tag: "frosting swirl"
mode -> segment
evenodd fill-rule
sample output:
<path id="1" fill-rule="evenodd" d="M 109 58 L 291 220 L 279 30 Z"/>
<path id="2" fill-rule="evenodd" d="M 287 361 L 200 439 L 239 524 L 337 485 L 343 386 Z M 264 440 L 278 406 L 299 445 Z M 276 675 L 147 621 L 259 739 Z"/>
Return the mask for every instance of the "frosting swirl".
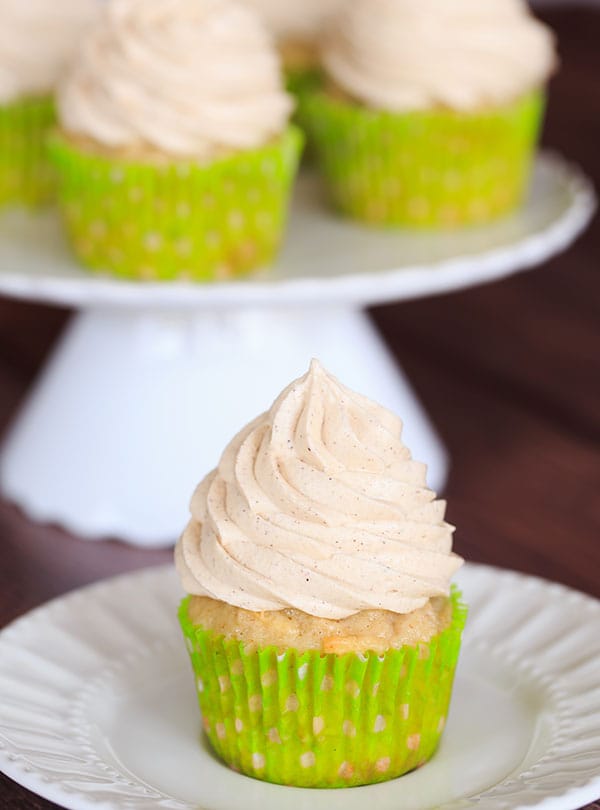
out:
<path id="1" fill-rule="evenodd" d="M 244 4 L 254 9 L 261 17 L 269 29 L 279 41 L 312 42 L 320 37 L 324 25 L 348 0 L 299 0 L 244 0 Z"/>
<path id="2" fill-rule="evenodd" d="M 323 60 L 328 74 L 341 89 L 368 106 L 391 111 L 408 111 L 440 106 L 461 110 L 469 110 L 483 105 L 509 102 L 546 81 L 556 65 L 554 38 L 548 28 L 531 16 L 524 0 L 409 0 L 356 0 L 345 8 L 327 34 L 323 50 Z"/>
<path id="3" fill-rule="evenodd" d="M 0 0 L 0 103 L 8 103 L 20 97 L 42 95 L 51 93 L 78 45 L 81 34 L 94 20 L 99 12 L 99 0 Z"/>
<path id="4" fill-rule="evenodd" d="M 61 89 L 59 104 L 61 121 L 67 131 L 87 136 L 109 147 L 148 146 L 177 156 L 211 157 L 216 151 L 252 149 L 265 143 L 285 129 L 292 107 L 292 101 L 283 90 L 279 60 L 268 34 L 253 13 L 229 0 L 111 0 L 107 6 L 101 24 L 85 42 L 78 61 Z"/>
<path id="5" fill-rule="evenodd" d="M 177 546 L 175 559 L 184 587 L 189 593 L 208 596 L 251 611 L 267 611 L 293 607 L 318 618 L 341 619 L 365 609 L 382 609 L 404 614 L 422 607 L 430 597 L 448 594 L 450 578 L 463 561 L 451 551 L 453 527 L 444 522 L 445 504 L 426 486 L 426 466 L 413 460 L 401 440 L 402 421 L 385 409 L 344 387 L 314 360 L 307 375 L 288 386 L 269 410 L 241 431 L 225 450 L 217 468 L 202 481 L 191 500 L 192 517 Z"/>

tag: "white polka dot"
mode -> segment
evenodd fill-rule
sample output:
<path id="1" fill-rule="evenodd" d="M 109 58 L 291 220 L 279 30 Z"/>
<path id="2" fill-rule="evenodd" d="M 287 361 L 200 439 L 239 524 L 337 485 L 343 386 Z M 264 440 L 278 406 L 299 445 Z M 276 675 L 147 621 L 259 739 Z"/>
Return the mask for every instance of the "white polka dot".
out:
<path id="1" fill-rule="evenodd" d="M 307 674 L 308 670 L 308 663 L 305 663 L 299 667 L 298 670 L 298 677 L 300 680 L 304 680 Z"/>
<path id="2" fill-rule="evenodd" d="M 386 721 L 383 715 L 377 715 L 374 725 L 373 729 L 376 734 L 386 729 Z"/>
<path id="3" fill-rule="evenodd" d="M 264 688 L 269 687 L 273 685 L 277 679 L 277 673 L 273 670 L 269 670 L 261 676 L 261 682 Z"/>
<path id="4" fill-rule="evenodd" d="M 268 730 L 267 736 L 271 743 L 280 744 L 282 743 L 279 732 L 277 728 L 274 727 Z"/>
<path id="5" fill-rule="evenodd" d="M 282 652 L 284 653 L 281 653 L 276 656 L 278 661 L 278 662 L 282 662 L 286 659 L 287 655 L 287 652 Z"/>
<path id="6" fill-rule="evenodd" d="M 244 727 L 243 722 L 240 718 L 236 718 L 234 724 L 236 732 L 240 733 L 242 732 Z"/>
<path id="7" fill-rule="evenodd" d="M 327 692 L 332 690 L 334 683 L 334 679 L 330 676 L 325 676 L 321 683 L 321 691 Z"/>
<path id="8" fill-rule="evenodd" d="M 201 693 L 204 692 L 204 683 L 201 677 L 198 677 L 196 681 L 198 693 L 199 692 Z"/>
<path id="9" fill-rule="evenodd" d="M 149 281 L 155 280 L 157 277 L 157 272 L 155 267 L 150 265 L 143 265 L 138 268 L 138 276 L 143 279 Z"/>
<path id="10" fill-rule="evenodd" d="M 300 763 L 303 768 L 308 768 L 314 766 L 316 759 L 314 752 L 310 751 L 302 754 L 300 758 Z"/>
<path id="11" fill-rule="evenodd" d="M 225 725 L 221 722 L 220 722 L 216 724 L 215 729 L 216 734 L 219 739 L 224 739 L 226 736 L 226 732 Z"/>
<path id="12" fill-rule="evenodd" d="M 380 687 L 380 682 L 376 682 L 373 686 L 372 691 L 372 695 L 374 698 L 377 694 Z"/>
<path id="13" fill-rule="evenodd" d="M 252 761 L 253 767 L 257 770 L 262 770 L 265 766 L 265 756 L 260 753 L 252 753 Z"/>
<path id="14" fill-rule="evenodd" d="M 389 769 L 391 761 L 389 757 L 384 757 L 377 760 L 375 767 L 377 772 L 381 773 L 385 773 Z"/>
<path id="15" fill-rule="evenodd" d="M 123 170 L 118 167 L 116 167 L 111 170 L 110 175 L 111 182 L 114 184 L 118 184 L 122 182 L 124 178 L 124 174 Z"/>
<path id="16" fill-rule="evenodd" d="M 363 662 L 367 662 L 368 660 L 368 655 L 367 655 L 364 653 L 356 653 L 356 656 L 359 661 Z"/>
<path id="17" fill-rule="evenodd" d="M 415 751 L 419 748 L 420 744 L 420 734 L 410 735 L 407 739 L 407 746 L 410 750 Z"/>
<path id="18" fill-rule="evenodd" d="M 191 240 L 186 238 L 178 239 L 175 245 L 175 249 L 177 253 L 180 257 L 188 257 L 192 252 L 193 248 L 193 244 Z"/>
<path id="19" fill-rule="evenodd" d="M 344 761 L 341 765 L 338 771 L 338 775 L 343 778 L 349 779 L 353 776 L 354 772 L 354 768 L 350 762 Z"/>
<path id="20" fill-rule="evenodd" d="M 230 228 L 237 230 L 241 230 L 244 226 L 245 222 L 245 218 L 242 212 L 238 210 L 233 210 L 229 215 L 228 220 Z"/>
<path id="21" fill-rule="evenodd" d="M 236 659 L 232 664 L 230 669 L 232 674 L 237 675 L 241 675 L 243 672 L 243 664 L 241 659 Z"/>
<path id="22" fill-rule="evenodd" d="M 317 735 L 321 733 L 325 725 L 323 717 L 319 716 L 315 716 L 317 717 L 313 717 L 312 725 L 313 729 L 313 733 Z"/>
<path id="23" fill-rule="evenodd" d="M 403 719 L 407 720 L 409 716 L 409 704 L 401 704 L 399 708 L 400 714 Z"/>
<path id="24" fill-rule="evenodd" d="M 161 235 L 155 232 L 148 232 L 144 237 L 144 245 L 146 249 L 150 252 L 156 252 L 161 248 L 162 244 L 162 239 Z"/>
<path id="25" fill-rule="evenodd" d="M 231 685 L 229 677 L 226 675 L 222 675 L 218 677 L 219 686 L 221 693 L 225 693 L 230 689 Z"/>
<path id="26" fill-rule="evenodd" d="M 353 680 L 351 680 L 346 683 L 346 690 L 352 697 L 357 698 L 360 693 L 360 688 L 357 682 Z"/>
<path id="27" fill-rule="evenodd" d="M 193 653 L 194 651 L 194 646 L 192 640 L 188 637 L 186 637 L 186 645 L 189 652 L 189 653 Z"/>
<path id="28" fill-rule="evenodd" d="M 445 727 L 446 719 L 444 716 L 441 716 L 438 724 L 437 731 L 438 733 L 442 733 Z"/>
<path id="29" fill-rule="evenodd" d="M 255 712 L 259 711 L 262 707 L 262 697 L 257 694 L 249 697 L 248 704 L 249 702 L 249 708 L 251 712 Z"/>
<path id="30" fill-rule="evenodd" d="M 298 711 L 299 706 L 299 700 L 295 694 L 291 694 L 286 701 L 286 710 L 292 712 Z"/>
<path id="31" fill-rule="evenodd" d="M 342 729 L 345 736 L 352 737 L 356 737 L 356 729 L 353 723 L 349 720 L 345 720 L 343 723 Z"/>

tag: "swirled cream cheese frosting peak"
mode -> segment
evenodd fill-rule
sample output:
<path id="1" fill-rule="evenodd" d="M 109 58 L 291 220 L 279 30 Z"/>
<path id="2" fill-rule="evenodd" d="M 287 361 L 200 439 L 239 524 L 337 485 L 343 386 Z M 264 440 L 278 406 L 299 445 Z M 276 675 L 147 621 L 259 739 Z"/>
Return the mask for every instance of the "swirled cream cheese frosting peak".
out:
<path id="1" fill-rule="evenodd" d="M 341 619 L 365 609 L 383 609 L 398 613 L 413 612 L 435 596 L 448 595 L 451 577 L 463 561 L 452 552 L 452 527 L 444 521 L 445 505 L 426 487 L 426 466 L 414 461 L 401 439 L 402 422 L 388 410 L 347 389 L 314 360 L 308 373 L 285 389 L 270 410 L 245 427 L 226 448 L 217 469 L 208 475 L 195 491 L 191 505 L 192 517 L 176 548 L 176 563 L 185 589 L 191 594 L 204 595 L 252 611 L 269 611 L 293 607 L 318 618 Z"/>
<path id="2" fill-rule="evenodd" d="M 101 23 L 84 44 L 79 58 L 61 89 L 59 104 L 61 123 L 66 131 L 88 137 L 108 147 L 150 146 L 169 155 L 209 158 L 221 149 L 242 150 L 261 146 L 285 130 L 292 108 L 291 99 L 283 89 L 278 55 L 269 35 L 256 15 L 232 0 L 109 0 Z"/>
<path id="3" fill-rule="evenodd" d="M 0 0 L 0 103 L 8 103 L 22 97 L 43 95 L 51 93 L 77 48 L 82 34 L 94 21 L 99 14 L 100 0 Z"/>
<path id="4" fill-rule="evenodd" d="M 440 106 L 458 110 L 469 110 L 492 104 L 509 103 L 525 93 L 544 84 L 557 65 L 553 35 L 547 27 L 532 17 L 524 0 L 364 0 L 356 0 L 344 7 L 325 38 L 323 60 L 326 70 L 337 86 L 354 98 L 370 107 L 396 112 L 410 111 Z"/>

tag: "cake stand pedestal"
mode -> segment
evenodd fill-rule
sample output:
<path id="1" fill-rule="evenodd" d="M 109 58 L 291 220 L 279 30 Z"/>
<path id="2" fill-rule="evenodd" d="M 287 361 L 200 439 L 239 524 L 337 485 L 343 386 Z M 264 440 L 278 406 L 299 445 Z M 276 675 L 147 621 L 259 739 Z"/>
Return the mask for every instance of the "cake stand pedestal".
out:
<path id="1" fill-rule="evenodd" d="M 185 524 L 189 497 L 196 483 L 217 463 L 221 450 L 239 428 L 267 407 L 285 385 L 305 372 L 313 355 L 346 384 L 400 413 L 404 422 L 404 437 L 415 458 L 429 463 L 429 484 L 439 491 L 447 476 L 447 455 L 407 380 L 362 309 L 365 305 L 440 293 L 496 279 L 543 261 L 569 244 L 586 225 L 594 211 L 594 192 L 585 178 L 556 158 L 540 158 L 530 199 L 521 213 L 494 225 L 455 234 L 381 233 L 336 219 L 322 206 L 317 180 L 309 175 L 300 178 L 286 246 L 274 274 L 243 282 L 208 285 L 131 283 L 84 274 L 70 258 L 54 213 L 39 214 L 9 213 L 0 223 L 0 292 L 26 299 L 72 305 L 80 309 L 63 336 L 7 436 L 0 457 L 0 487 L 35 520 L 56 522 L 85 538 L 117 537 L 147 547 L 172 543 Z"/>

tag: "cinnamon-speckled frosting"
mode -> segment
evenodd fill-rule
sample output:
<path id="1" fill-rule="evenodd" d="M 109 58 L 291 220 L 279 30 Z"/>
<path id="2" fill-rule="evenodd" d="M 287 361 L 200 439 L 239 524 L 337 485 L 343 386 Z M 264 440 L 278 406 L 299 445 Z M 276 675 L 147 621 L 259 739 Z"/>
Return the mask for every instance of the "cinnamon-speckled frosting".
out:
<path id="1" fill-rule="evenodd" d="M 88 137 L 107 147 L 150 146 L 168 154 L 208 158 L 222 149 L 241 150 L 258 147 L 280 134 L 286 127 L 292 107 L 291 98 L 283 91 L 279 59 L 269 35 L 255 14 L 231 0 L 109 0 L 101 24 L 87 40 L 60 93 L 60 118 L 65 131 Z"/>
<path id="2" fill-rule="evenodd" d="M 341 619 L 365 609 L 383 609 L 404 614 L 422 607 L 433 596 L 448 595 L 451 577 L 463 562 L 452 550 L 452 527 L 444 521 L 445 506 L 426 485 L 426 466 L 413 460 L 401 439 L 402 422 L 389 411 L 346 388 L 314 361 L 308 373 L 285 390 L 269 410 L 242 430 L 225 450 L 217 469 L 208 475 L 195 491 L 191 505 L 192 517 L 176 548 L 176 563 L 184 587 L 189 593 L 207 596 L 252 611 L 267 611 L 293 607 L 318 618 Z"/>
<path id="3" fill-rule="evenodd" d="M 82 32 L 92 24 L 99 12 L 99 0 L 0 0 L 0 103 L 8 103 L 21 97 L 45 95 L 52 92 L 78 45 Z"/>
<path id="4" fill-rule="evenodd" d="M 327 72 L 338 86 L 357 100 L 371 107 L 392 111 L 406 111 L 441 106 L 459 110 L 467 110 L 490 104 L 510 102 L 520 95 L 545 83 L 556 64 L 554 38 L 548 28 L 532 17 L 524 0 L 380 0 L 356 0 L 343 9 L 328 33 L 323 50 L 323 59 Z"/>

